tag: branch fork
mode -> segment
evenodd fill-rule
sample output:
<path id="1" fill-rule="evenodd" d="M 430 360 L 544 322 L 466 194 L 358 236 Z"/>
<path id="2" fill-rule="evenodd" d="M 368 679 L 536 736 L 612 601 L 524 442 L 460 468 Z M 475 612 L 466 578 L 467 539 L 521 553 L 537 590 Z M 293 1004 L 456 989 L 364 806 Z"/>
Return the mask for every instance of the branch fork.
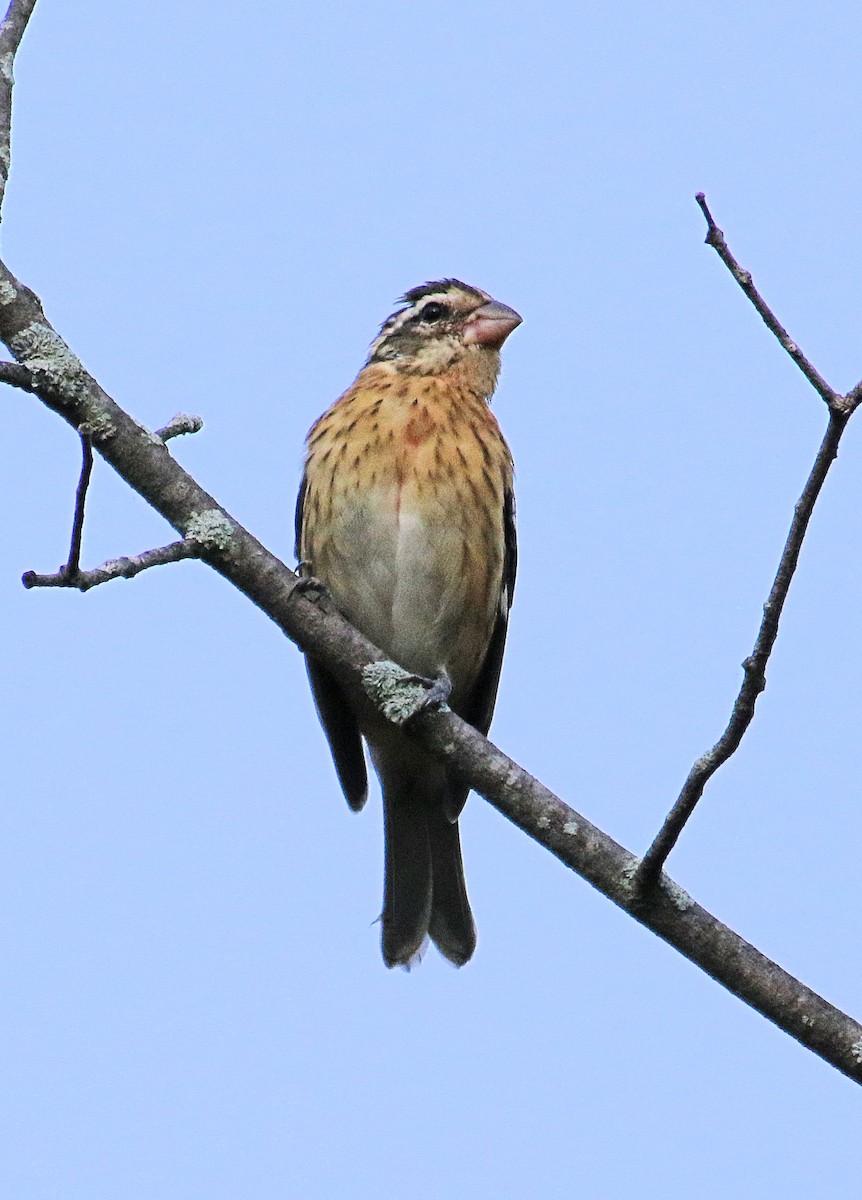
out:
<path id="1" fill-rule="evenodd" d="M 756 700 L 766 687 L 766 670 L 813 509 L 835 457 L 849 418 L 862 399 L 862 381 L 845 397 L 834 390 L 807 359 L 758 292 L 750 272 L 741 267 L 729 249 L 724 234 L 715 221 L 701 192 L 695 197 L 709 226 L 705 241 L 714 248 L 769 329 L 828 406 L 829 418 L 824 437 L 801 495 L 794 508 L 791 525 L 768 598 L 764 604 L 762 622 L 751 654 L 743 661 L 743 680 L 726 728 L 716 744 L 693 764 L 678 798 L 640 864 L 633 882 L 641 903 L 646 902 L 660 877 L 665 863 L 704 792 L 707 782 L 738 748 L 754 716 Z"/>
<path id="2" fill-rule="evenodd" d="M 192 558 L 201 558 L 207 546 L 204 540 L 188 534 L 182 540 L 135 555 L 109 560 L 92 570 L 81 570 L 80 562 L 86 500 L 92 472 L 94 428 L 93 424 L 85 423 L 78 427 L 82 450 L 82 464 L 76 495 L 69 555 L 67 561 L 56 573 L 40 574 L 31 570 L 22 575 L 22 584 L 27 589 L 55 587 L 76 589 L 84 593 L 94 587 L 117 578 L 131 579 L 146 569 Z M 203 426 L 202 418 L 178 413 L 170 422 L 154 434 L 164 442 L 181 435 L 198 432 Z M 0 381 L 13 382 L 19 376 L 5 379 L 0 372 Z M 14 386 L 25 386 L 16 381 Z"/>

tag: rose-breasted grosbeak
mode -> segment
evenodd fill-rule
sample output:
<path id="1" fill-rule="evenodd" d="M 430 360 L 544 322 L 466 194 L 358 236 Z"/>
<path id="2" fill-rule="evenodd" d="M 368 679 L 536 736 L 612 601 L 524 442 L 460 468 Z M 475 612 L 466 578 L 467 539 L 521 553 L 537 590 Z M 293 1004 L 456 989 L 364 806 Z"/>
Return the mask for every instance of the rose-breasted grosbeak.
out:
<path id="1" fill-rule="evenodd" d="M 516 568 L 512 457 L 489 406 L 500 367 L 500 347 L 522 318 L 477 288 L 449 279 L 413 288 L 383 325 L 355 382 L 311 428 L 296 515 L 297 556 L 307 571 L 323 583 L 339 608 L 358 629 L 405 669 L 450 687 L 450 708 L 482 732 L 488 732 L 496 697 Z M 462 966 L 474 952 L 476 936 L 464 879 L 457 819 L 469 790 L 392 723 L 353 710 L 335 679 L 310 656 L 307 665 L 314 698 L 348 805 L 358 811 L 367 799 L 367 776 L 362 744 L 363 735 L 382 785 L 386 833 L 382 952 L 387 966 L 411 964 L 427 934 L 449 961 Z"/>

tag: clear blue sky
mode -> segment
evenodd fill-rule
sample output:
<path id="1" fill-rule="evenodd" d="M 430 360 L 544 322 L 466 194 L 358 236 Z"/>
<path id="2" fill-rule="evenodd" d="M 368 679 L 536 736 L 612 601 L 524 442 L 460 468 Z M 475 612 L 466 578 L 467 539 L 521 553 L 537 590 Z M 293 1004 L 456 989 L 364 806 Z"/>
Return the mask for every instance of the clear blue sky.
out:
<path id="1" fill-rule="evenodd" d="M 646 847 L 692 761 L 722 729 L 796 499 L 825 423 L 821 403 L 768 335 L 708 247 L 693 193 L 704 189 L 736 252 L 819 369 L 842 390 L 862 376 L 858 55 L 862 12 L 855 3 L 383 4 L 57 3 L 41 0 L 18 60 L 13 172 L 4 215 L 3 255 L 41 295 L 50 318 L 116 399 L 150 427 L 181 409 L 202 413 L 206 431 L 176 446 L 177 457 L 253 532 L 287 559 L 303 437 L 311 422 L 350 382 L 397 294 L 426 279 L 456 274 L 519 309 L 525 322 L 507 344 L 495 408 L 517 457 L 521 568 L 494 736 L 507 751 L 633 851 Z M 4 393 L 1 746 L 6 787 L 0 857 L 3 1194 L 15 1200 L 389 1200 L 661 1196 L 675 1200 L 757 1195 L 857 1197 L 862 1094 L 616 910 L 474 796 L 462 822 L 468 876 L 480 934 L 475 961 L 458 973 L 431 952 L 417 972 L 386 972 L 377 951 L 383 847 L 377 794 L 360 818 L 345 809 L 312 708 L 299 655 L 253 607 L 207 569 L 187 562 L 85 595 L 21 590 L 21 571 L 55 569 L 64 557 L 79 453 L 72 433 L 31 397 Z M 811 530 L 755 725 L 742 751 L 711 788 L 671 866 L 697 900 L 840 1006 L 862 1014 L 860 557 L 862 553 L 862 425 L 851 430 Z M 86 565 L 172 539 L 165 525 L 101 464 L 94 474 L 84 552 Z"/>

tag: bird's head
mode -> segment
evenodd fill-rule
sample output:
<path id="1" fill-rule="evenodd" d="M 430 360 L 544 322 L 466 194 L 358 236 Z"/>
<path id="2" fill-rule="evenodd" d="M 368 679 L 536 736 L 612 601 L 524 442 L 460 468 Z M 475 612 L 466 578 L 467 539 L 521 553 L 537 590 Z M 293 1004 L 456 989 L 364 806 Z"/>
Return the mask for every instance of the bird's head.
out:
<path id="1" fill-rule="evenodd" d="M 483 374 L 490 373 L 495 379 L 499 366 L 499 350 L 506 338 L 521 322 L 522 318 L 511 308 L 494 300 L 484 291 L 454 279 L 422 284 L 407 292 L 402 298 L 403 307 L 388 317 L 370 348 L 368 364 L 389 364 L 400 373 L 426 375 L 442 373 L 463 364 L 466 368 L 472 365 Z"/>

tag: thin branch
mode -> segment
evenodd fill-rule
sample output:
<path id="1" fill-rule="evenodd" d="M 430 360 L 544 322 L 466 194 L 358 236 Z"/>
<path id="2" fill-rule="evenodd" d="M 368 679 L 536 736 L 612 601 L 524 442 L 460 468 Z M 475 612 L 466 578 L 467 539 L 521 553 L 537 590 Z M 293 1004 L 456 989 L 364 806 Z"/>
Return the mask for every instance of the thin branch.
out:
<path id="1" fill-rule="evenodd" d="M 831 411 L 828 426 L 806 484 L 794 510 L 794 515 L 772 587 L 763 609 L 763 617 L 751 655 L 743 661 L 744 678 L 727 726 L 719 741 L 695 762 L 676 801 L 657 836 L 642 860 L 635 877 L 636 888 L 645 889 L 656 882 L 665 862 L 702 795 L 708 781 L 735 752 L 752 721 L 758 696 L 766 687 L 766 667 L 777 637 L 779 624 L 813 509 L 837 452 L 849 415 Z"/>
<path id="2" fill-rule="evenodd" d="M 36 391 L 36 385 L 33 373 L 29 370 L 17 363 L 0 362 L 0 383 L 4 383 L 32 393 Z"/>
<path id="3" fill-rule="evenodd" d="M 706 219 L 708 227 L 706 242 L 714 248 L 767 326 L 832 411 L 840 410 L 843 398 L 830 387 L 792 339 L 760 295 L 753 282 L 751 274 L 739 264 L 728 248 L 723 232 L 717 225 L 707 205 L 705 196 L 703 192 L 696 194 L 696 200 Z"/>
<path id="4" fill-rule="evenodd" d="M 736 751 L 753 718 L 757 697 L 765 689 L 767 664 L 776 639 L 780 620 L 812 511 L 838 448 L 847 421 L 862 397 L 862 382 L 845 397 L 839 395 L 825 381 L 792 340 L 755 288 L 749 272 L 743 269 L 729 250 L 723 233 L 715 223 L 703 193 L 698 193 L 696 199 L 708 223 L 707 243 L 715 249 L 768 327 L 828 405 L 830 416 L 828 427 L 807 482 L 797 505 L 772 588 L 764 608 L 762 623 L 751 655 L 743 663 L 744 678 L 727 726 L 718 742 L 695 762 L 677 800 L 643 859 L 636 876 L 636 885 L 642 894 L 654 883 L 702 795 L 707 782 Z"/>
<path id="5" fill-rule="evenodd" d="M 36 4 L 36 0 L 11 0 L 5 16 L 0 27 L 0 55 L 11 55 L 13 61 L 16 54 L 25 30 Z M 8 71 L 3 71 L 4 78 L 11 81 L 11 62 Z"/>
<path id="6" fill-rule="evenodd" d="M 852 414 L 862 401 L 862 380 L 842 398 L 840 407 L 848 416 Z"/>
<path id="7" fill-rule="evenodd" d="M 93 461 L 92 441 L 88 433 L 80 433 L 82 452 L 82 465 L 77 489 L 69 556 L 65 567 L 61 569 L 73 582 L 80 573 L 80 559 L 86 498 L 92 471 Z"/>
<path id="8" fill-rule="evenodd" d="M 743 680 L 726 728 L 716 744 L 695 762 L 674 805 L 637 871 L 635 882 L 642 894 L 658 880 L 658 876 L 700 799 L 709 780 L 737 749 L 754 717 L 754 707 L 766 685 L 766 667 L 778 634 L 778 628 L 814 505 L 838 451 L 838 445 L 850 416 L 862 398 L 862 382 L 846 396 L 839 396 L 807 359 L 755 287 L 749 272 L 738 264 L 707 206 L 705 194 L 700 191 L 696 199 L 706 219 L 708 230 L 706 238 L 778 340 L 830 409 L 830 421 L 802 495 L 798 500 L 788 535 L 752 652 L 743 664 Z"/>
<path id="9" fill-rule="evenodd" d="M 92 438 L 85 423 L 79 427 L 82 449 L 82 466 L 77 487 L 69 556 L 65 565 L 56 573 L 40 574 L 31 570 L 22 575 L 22 584 L 26 589 L 52 587 L 72 588 L 85 592 L 96 586 L 116 578 L 130 579 L 148 568 L 186 559 L 201 557 L 201 549 L 198 542 L 189 538 L 133 556 L 126 556 L 106 562 L 93 570 L 81 571 L 80 563 L 86 500 L 93 464 Z M 199 432 L 203 425 L 203 418 L 181 413 L 175 415 L 168 424 L 154 433 L 164 442 L 181 435 Z M 29 385 L 26 390 L 34 391 L 36 386 L 31 372 L 17 364 L 0 364 L 0 369 L 4 366 L 13 367 L 27 379 Z"/>
<path id="10" fill-rule="evenodd" d="M 155 431 L 155 436 L 160 438 L 164 442 L 182 435 L 199 433 L 203 427 L 204 422 L 200 416 L 182 413 L 177 413 L 166 425 Z"/>
<path id="11" fill-rule="evenodd" d="M 54 587 L 73 588 L 85 592 L 96 586 L 118 578 L 131 579 L 146 569 L 174 562 L 201 557 L 201 546 L 192 539 L 184 539 L 132 556 L 127 556 L 107 561 L 92 570 L 77 571 L 73 577 L 65 568 L 54 574 L 42 575 L 30 570 L 22 576 L 22 585 L 28 589 Z"/>
<path id="12" fill-rule="evenodd" d="M 11 158 L 11 129 L 13 74 L 13 67 L 15 56 L 37 0 L 12 0 L 0 28 L 0 209 L 4 200 Z"/>
<path id="13" fill-rule="evenodd" d="M 82 450 L 82 466 L 77 487 L 69 554 L 66 564 L 56 573 L 43 575 L 31 570 L 23 573 L 22 582 L 25 588 L 50 587 L 73 588 L 85 592 L 93 587 L 116 578 L 131 579 L 142 571 L 151 567 L 200 556 L 200 545 L 191 537 L 135 556 L 128 556 L 108 561 L 97 568 L 86 571 L 79 569 L 84 523 L 86 499 L 93 466 L 92 438 L 86 423 L 79 427 Z M 198 416 L 179 413 L 174 416 L 168 424 L 154 433 L 164 442 L 174 437 L 200 432 L 204 421 Z M 27 390 L 34 391 L 36 387 L 32 372 L 17 364 L 0 364 L 16 368 L 28 382 Z"/>

